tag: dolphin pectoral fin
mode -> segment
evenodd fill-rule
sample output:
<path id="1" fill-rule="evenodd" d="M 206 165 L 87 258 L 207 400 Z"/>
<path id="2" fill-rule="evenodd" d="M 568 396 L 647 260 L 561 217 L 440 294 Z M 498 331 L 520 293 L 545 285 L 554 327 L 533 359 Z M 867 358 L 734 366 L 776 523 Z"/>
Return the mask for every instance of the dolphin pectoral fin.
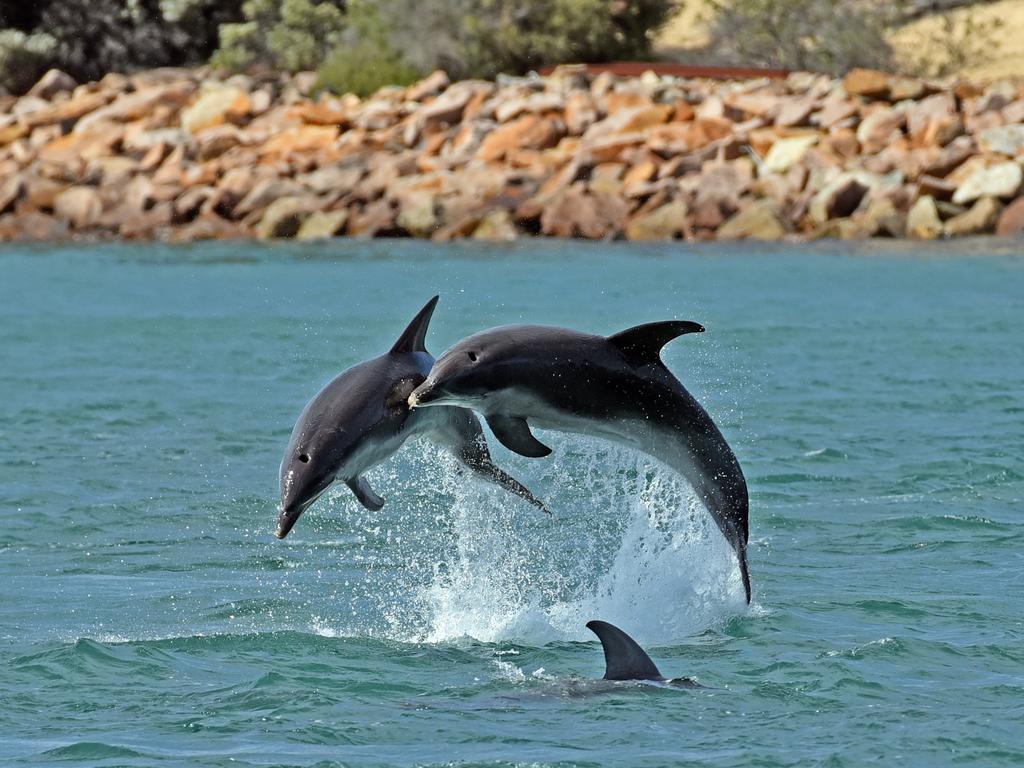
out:
<path id="1" fill-rule="evenodd" d="M 514 452 L 527 457 L 536 458 L 545 457 L 553 451 L 533 436 L 526 420 L 522 418 L 498 415 L 487 415 L 486 421 L 496 437 L 505 447 Z"/>
<path id="2" fill-rule="evenodd" d="M 752 595 L 751 584 L 746 552 L 746 545 L 737 550 L 737 555 L 743 584 L 745 592 L 746 601 L 748 605 L 751 603 Z"/>
<path id="3" fill-rule="evenodd" d="M 657 362 L 660 358 L 660 351 L 668 342 L 684 334 L 705 331 L 704 326 L 694 322 L 673 320 L 643 324 L 627 329 L 608 337 L 608 341 L 618 348 L 623 354 L 639 363 Z"/>
<path id="4" fill-rule="evenodd" d="M 378 511 L 384 506 L 385 500 L 374 492 L 372 488 L 363 476 L 357 476 L 347 481 L 347 485 L 352 491 L 359 502 L 366 508 L 372 511 Z"/>
<path id="5" fill-rule="evenodd" d="M 597 635 L 603 647 L 606 664 L 605 680 L 660 680 L 664 679 L 657 667 L 647 654 L 633 639 L 620 629 L 604 621 L 592 620 L 585 625 Z"/>

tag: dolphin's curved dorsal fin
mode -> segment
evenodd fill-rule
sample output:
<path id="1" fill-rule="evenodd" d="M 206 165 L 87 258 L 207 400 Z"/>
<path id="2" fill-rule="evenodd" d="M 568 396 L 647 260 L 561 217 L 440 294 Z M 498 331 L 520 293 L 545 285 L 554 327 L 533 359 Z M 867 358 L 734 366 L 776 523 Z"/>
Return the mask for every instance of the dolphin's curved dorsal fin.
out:
<path id="1" fill-rule="evenodd" d="M 397 353 L 426 352 L 425 343 L 425 338 L 428 326 L 439 296 L 435 295 L 419 312 L 412 320 L 392 347 L 390 352 Z"/>
<path id="2" fill-rule="evenodd" d="M 660 360 L 660 351 L 665 344 L 677 337 L 688 333 L 701 332 L 705 330 L 703 326 L 695 322 L 674 320 L 643 324 L 627 329 L 608 337 L 609 341 L 628 357 L 641 363 L 654 362 Z"/>
<path id="3" fill-rule="evenodd" d="M 660 680 L 664 679 L 657 667 L 643 649 L 623 631 L 605 621 L 593 620 L 585 625 L 597 635 L 602 644 L 606 662 L 605 680 Z"/>

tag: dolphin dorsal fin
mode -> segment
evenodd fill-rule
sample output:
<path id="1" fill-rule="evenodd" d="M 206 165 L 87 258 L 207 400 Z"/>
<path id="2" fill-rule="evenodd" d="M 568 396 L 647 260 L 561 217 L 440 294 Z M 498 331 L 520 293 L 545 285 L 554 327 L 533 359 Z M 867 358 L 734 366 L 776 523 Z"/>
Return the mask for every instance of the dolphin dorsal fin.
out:
<path id="1" fill-rule="evenodd" d="M 605 680 L 659 680 L 664 679 L 659 670 L 644 650 L 630 637 L 620 629 L 604 621 L 592 620 L 585 625 L 597 635 L 603 647 L 606 664 Z"/>
<path id="2" fill-rule="evenodd" d="M 627 329 L 608 337 L 608 340 L 629 358 L 640 363 L 657 362 L 660 358 L 660 350 L 670 341 L 681 335 L 705 331 L 704 326 L 691 321 L 672 320 L 643 324 Z"/>
<path id="3" fill-rule="evenodd" d="M 429 323 L 439 298 L 436 294 L 417 314 L 412 320 L 392 347 L 390 352 L 397 353 L 426 352 L 425 343 L 425 338 Z"/>

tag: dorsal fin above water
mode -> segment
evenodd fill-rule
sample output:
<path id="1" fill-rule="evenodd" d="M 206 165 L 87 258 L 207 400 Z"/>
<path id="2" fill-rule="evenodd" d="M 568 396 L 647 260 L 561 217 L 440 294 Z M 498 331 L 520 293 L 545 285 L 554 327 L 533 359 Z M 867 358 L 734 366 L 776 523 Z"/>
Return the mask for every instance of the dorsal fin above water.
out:
<path id="1" fill-rule="evenodd" d="M 664 679 L 657 667 L 643 649 L 627 634 L 613 625 L 599 620 L 592 620 L 585 625 L 597 635 L 603 647 L 606 663 L 605 680 L 660 680 Z"/>
<path id="2" fill-rule="evenodd" d="M 440 296 L 436 295 L 417 313 L 390 350 L 393 353 L 426 352 L 425 343 L 425 338 L 430 320 Z"/>
<path id="3" fill-rule="evenodd" d="M 683 334 L 704 332 L 704 327 L 696 322 L 688 321 L 673 320 L 643 324 L 627 329 L 608 337 L 608 341 L 614 345 L 629 358 L 641 363 L 655 362 L 660 359 L 660 351 L 668 342 Z"/>

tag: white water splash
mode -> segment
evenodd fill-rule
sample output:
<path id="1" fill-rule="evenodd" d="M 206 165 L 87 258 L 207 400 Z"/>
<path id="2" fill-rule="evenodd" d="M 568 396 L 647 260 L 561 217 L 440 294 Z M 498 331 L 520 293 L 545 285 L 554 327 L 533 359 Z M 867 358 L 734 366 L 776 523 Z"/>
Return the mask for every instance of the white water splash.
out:
<path id="1" fill-rule="evenodd" d="M 575 439 L 571 450 L 560 450 L 544 476 L 527 480 L 535 491 L 548 498 L 556 513 L 551 519 L 523 519 L 535 512 L 516 508 L 497 489 L 456 483 L 452 530 L 456 539 L 455 557 L 435 569 L 434 578 L 419 591 L 419 602 L 428 613 L 426 641 L 443 642 L 467 636 L 485 642 L 512 641 L 535 644 L 558 640 L 590 640 L 586 622 L 597 617 L 624 627 L 642 643 L 666 643 L 694 634 L 745 608 L 742 587 L 732 551 L 687 484 L 671 470 L 637 454 L 600 441 Z"/>

